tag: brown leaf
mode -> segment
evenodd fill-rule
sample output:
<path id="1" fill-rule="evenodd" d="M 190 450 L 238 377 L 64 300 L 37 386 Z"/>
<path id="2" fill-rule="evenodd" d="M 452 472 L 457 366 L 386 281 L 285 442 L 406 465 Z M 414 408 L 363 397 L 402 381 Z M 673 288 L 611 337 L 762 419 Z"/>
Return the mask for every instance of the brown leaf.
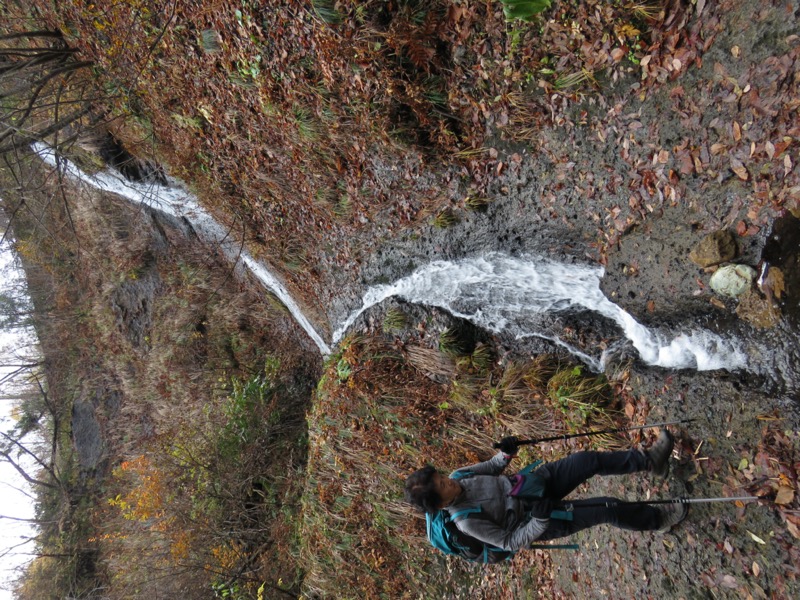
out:
<path id="1" fill-rule="evenodd" d="M 787 520 L 786 524 L 788 531 L 796 538 L 800 539 L 800 530 L 797 525 Z"/>
<path id="2" fill-rule="evenodd" d="M 759 573 L 760 575 L 761 569 L 757 562 L 753 562 L 752 567 L 752 572 L 754 576 L 758 577 Z"/>
<path id="3" fill-rule="evenodd" d="M 764 280 L 762 287 L 768 287 L 777 299 L 781 299 L 782 296 L 785 289 L 784 273 L 778 267 L 770 267 Z"/>
<path id="4" fill-rule="evenodd" d="M 738 142 L 741 141 L 742 135 L 741 127 L 735 120 L 733 123 L 733 134 L 734 140 Z"/>
<path id="5" fill-rule="evenodd" d="M 743 236 L 746 234 L 747 228 L 747 224 L 742 220 L 740 220 L 737 224 L 736 229 L 737 233 L 739 236 Z"/>
<path id="6" fill-rule="evenodd" d="M 726 306 L 723 301 L 715 297 L 711 297 L 709 301 L 714 306 L 720 309 L 721 309 L 725 310 Z"/>
<path id="7" fill-rule="evenodd" d="M 793 503 L 795 491 L 791 487 L 785 486 L 780 486 L 776 495 L 774 502 L 777 504 L 785 505 Z"/>
<path id="8" fill-rule="evenodd" d="M 735 157 L 731 157 L 730 161 L 731 169 L 742 181 L 747 181 L 749 177 L 749 173 L 741 161 Z"/>
<path id="9" fill-rule="evenodd" d="M 726 151 L 727 147 L 724 144 L 720 143 L 713 143 L 710 149 L 712 155 L 717 155 L 722 153 Z"/>
<path id="10" fill-rule="evenodd" d="M 769 141 L 768 140 L 765 144 L 765 150 L 770 160 L 774 157 L 775 153 L 775 146 Z"/>

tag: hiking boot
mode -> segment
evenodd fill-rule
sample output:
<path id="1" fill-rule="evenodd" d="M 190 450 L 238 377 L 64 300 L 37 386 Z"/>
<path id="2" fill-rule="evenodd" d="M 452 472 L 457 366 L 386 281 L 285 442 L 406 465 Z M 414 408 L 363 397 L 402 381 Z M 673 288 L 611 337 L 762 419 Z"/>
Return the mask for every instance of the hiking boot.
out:
<path id="1" fill-rule="evenodd" d="M 650 472 L 657 476 L 666 477 L 669 472 L 669 459 L 671 455 L 674 444 L 674 438 L 667 430 L 662 429 L 655 443 L 649 449 L 644 451 L 647 460 L 649 473 Z"/>
<path id="2" fill-rule="evenodd" d="M 676 525 L 685 519 L 688 513 L 688 504 L 677 503 L 675 504 L 665 504 L 658 507 L 661 519 L 661 525 L 657 531 L 664 533 L 668 532 Z"/>

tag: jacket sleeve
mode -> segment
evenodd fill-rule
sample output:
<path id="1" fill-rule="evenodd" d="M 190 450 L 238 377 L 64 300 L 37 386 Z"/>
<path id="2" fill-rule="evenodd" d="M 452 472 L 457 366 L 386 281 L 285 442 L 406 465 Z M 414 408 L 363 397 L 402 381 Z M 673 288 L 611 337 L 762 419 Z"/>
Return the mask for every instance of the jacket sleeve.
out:
<path id="1" fill-rule="evenodd" d="M 534 541 L 545 532 L 549 525 L 549 519 L 532 518 L 526 523 L 510 531 L 502 528 L 490 520 L 474 517 L 460 520 L 455 524 L 461 531 L 493 547 L 508 551 L 514 551 L 526 548 Z"/>
<path id="2" fill-rule="evenodd" d="M 465 467 L 460 468 L 453 472 L 449 477 L 457 479 L 473 475 L 497 475 L 501 474 L 509 463 L 512 457 L 500 451 L 491 458 L 491 459 Z"/>

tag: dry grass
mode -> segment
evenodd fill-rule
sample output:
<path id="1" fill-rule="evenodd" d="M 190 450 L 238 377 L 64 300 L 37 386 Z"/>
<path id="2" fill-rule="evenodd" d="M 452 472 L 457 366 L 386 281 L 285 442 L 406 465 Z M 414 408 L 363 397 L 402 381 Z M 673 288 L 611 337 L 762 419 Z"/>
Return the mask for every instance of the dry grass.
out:
<path id="1" fill-rule="evenodd" d="M 438 350 L 407 344 L 402 356 L 393 353 L 390 339 L 370 336 L 344 340 L 341 353 L 330 358 L 309 417 L 310 448 L 303 516 L 303 561 L 307 570 L 304 591 L 328 597 L 345 588 L 360 596 L 412 597 L 421 589 L 430 597 L 455 596 L 469 589 L 485 598 L 501 598 L 501 591 L 481 582 L 481 572 L 461 563 L 446 561 L 426 544 L 420 517 L 402 505 L 402 480 L 415 469 L 430 461 L 444 472 L 491 456 L 493 443 L 509 433 L 527 437 L 564 433 L 564 414 L 552 406 L 547 389 L 570 390 L 575 400 L 596 406 L 585 422 L 586 426 L 604 426 L 613 416 L 605 412 L 610 390 L 599 377 L 585 376 L 572 365 L 561 365 L 549 357 L 509 362 L 502 367 L 489 360 L 495 351 L 488 344 L 479 353 L 480 370 L 465 356 L 456 367 Z M 345 380 L 338 375 L 342 361 L 355 366 Z M 439 379 L 449 375 L 449 386 L 435 384 L 429 377 L 434 371 Z M 545 450 L 526 448 L 523 457 L 532 459 Z M 557 459 L 559 450 L 548 447 L 547 454 Z M 602 439 L 597 447 L 611 445 Z"/>

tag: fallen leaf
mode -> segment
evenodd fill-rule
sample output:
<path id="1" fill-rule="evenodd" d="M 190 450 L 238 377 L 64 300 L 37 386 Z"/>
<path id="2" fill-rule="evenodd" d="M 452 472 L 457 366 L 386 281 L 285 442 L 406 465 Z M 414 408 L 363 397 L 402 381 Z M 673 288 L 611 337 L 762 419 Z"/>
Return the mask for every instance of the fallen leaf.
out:
<path id="1" fill-rule="evenodd" d="M 738 123 L 739 122 L 734 121 L 733 124 L 733 134 L 734 140 L 738 142 L 741 141 L 742 136 L 741 127 Z"/>
<path id="2" fill-rule="evenodd" d="M 710 149 L 712 155 L 717 155 L 722 153 L 726 151 L 726 147 L 724 144 L 720 143 L 713 143 Z"/>
<path id="3" fill-rule="evenodd" d="M 788 531 L 796 538 L 800 539 L 800 529 L 793 523 L 787 520 L 786 524 Z"/>
<path id="4" fill-rule="evenodd" d="M 715 297 L 711 297 L 710 300 L 709 300 L 711 304 L 717 308 L 721 309 L 725 309 L 727 307 L 726 306 L 723 301 Z"/>
<path id="5" fill-rule="evenodd" d="M 785 486 L 780 486 L 776 495 L 774 502 L 777 504 L 785 505 L 793 503 L 795 491 L 791 487 Z"/>
<path id="6" fill-rule="evenodd" d="M 747 532 L 753 540 L 757 543 L 762 545 L 766 545 L 766 542 L 761 538 L 752 532 L 748 530 L 746 530 Z"/>
<path id="7" fill-rule="evenodd" d="M 742 181 L 747 181 L 749 177 L 749 173 L 741 161 L 735 157 L 731 157 L 730 161 L 731 169 Z"/>
<path id="8" fill-rule="evenodd" d="M 752 569 L 752 571 L 753 575 L 757 577 L 760 573 L 761 569 L 757 562 L 753 562 Z"/>
<path id="9" fill-rule="evenodd" d="M 777 299 L 781 299 L 785 289 L 785 283 L 783 271 L 776 267 L 770 267 L 768 270 L 761 287 L 768 287 Z"/>
<path id="10" fill-rule="evenodd" d="M 728 539 L 726 539 L 723 544 L 724 548 L 725 551 L 730 554 L 733 554 L 733 547 Z"/>
<path id="11" fill-rule="evenodd" d="M 765 144 L 765 150 L 770 160 L 774 157 L 775 153 L 775 146 L 769 141 L 768 140 Z"/>
<path id="12" fill-rule="evenodd" d="M 738 583 L 735 577 L 731 575 L 726 575 L 721 578 L 720 584 L 721 586 L 730 589 L 734 589 L 738 587 Z"/>
<path id="13" fill-rule="evenodd" d="M 731 47 L 731 53 L 735 58 L 739 58 L 741 51 L 740 47 L 737 45 L 735 45 Z"/>
<path id="14" fill-rule="evenodd" d="M 792 169 L 792 162 L 790 157 L 787 153 L 784 157 L 784 162 L 783 160 L 784 168 L 784 176 L 788 176 Z"/>
<path id="15" fill-rule="evenodd" d="M 742 220 L 740 220 L 737 224 L 736 228 L 738 236 L 744 236 L 747 230 L 747 224 Z"/>

